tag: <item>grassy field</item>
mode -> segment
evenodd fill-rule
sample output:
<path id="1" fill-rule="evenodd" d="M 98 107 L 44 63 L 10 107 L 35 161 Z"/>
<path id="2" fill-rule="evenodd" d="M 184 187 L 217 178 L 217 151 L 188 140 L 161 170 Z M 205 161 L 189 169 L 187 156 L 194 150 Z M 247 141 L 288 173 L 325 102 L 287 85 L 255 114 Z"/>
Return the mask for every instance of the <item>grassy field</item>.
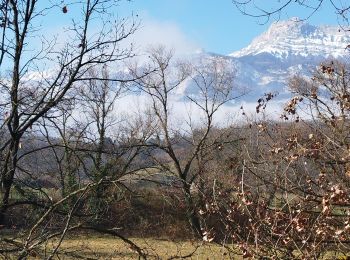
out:
<path id="1" fill-rule="evenodd" d="M 149 238 L 130 238 L 131 241 L 142 248 L 148 259 L 183 259 L 206 260 L 235 259 L 240 260 L 244 258 L 241 255 L 235 254 L 231 251 L 218 245 L 207 243 L 200 241 L 171 241 L 163 239 Z M 140 259 L 137 253 L 127 244 L 120 239 L 105 235 L 88 234 L 90 235 L 80 235 L 65 239 L 61 246 L 58 254 L 53 259 L 67 260 L 80 259 L 94 260 L 101 259 Z M 32 251 L 30 256 L 25 259 L 43 259 L 50 255 L 58 240 L 51 240 L 39 250 L 42 252 Z M 320 259 L 325 260 L 350 259 L 350 257 L 333 251 L 330 251 Z M 17 259 L 17 255 L 0 255 L 0 259 Z"/>
<path id="2" fill-rule="evenodd" d="M 131 249 L 130 245 L 117 238 L 105 235 L 98 235 L 94 234 L 84 235 L 81 234 L 73 237 L 67 237 L 63 242 L 59 250 L 59 254 L 53 259 L 66 259 L 68 260 L 77 259 L 139 259 L 138 253 Z M 163 239 L 149 238 L 128 238 L 144 251 L 148 259 L 195 259 L 200 260 L 215 259 L 243 259 L 238 255 L 230 254 L 228 250 L 220 246 L 200 241 L 172 241 Z M 27 259 L 43 259 L 50 255 L 58 240 L 50 240 L 41 248 L 31 252 Z M 0 259 L 17 259 L 17 256 L 9 254 L 5 255 L 0 255 Z"/>
<path id="3" fill-rule="evenodd" d="M 174 242 L 166 240 L 154 239 L 147 239 L 133 238 L 132 241 L 140 247 L 144 249 L 148 256 L 147 259 L 179 259 L 193 253 L 193 255 L 187 259 L 230 259 L 227 249 L 211 244 L 204 244 L 201 242 L 194 242 L 188 241 Z M 60 249 L 66 253 L 60 255 L 60 259 L 76 259 L 80 256 L 84 258 L 93 259 L 138 259 L 138 255 L 130 249 L 129 245 L 125 244 L 122 240 L 106 236 L 99 236 L 91 237 L 79 236 L 81 237 L 66 240 Z M 241 259 L 238 255 L 235 259 Z"/>

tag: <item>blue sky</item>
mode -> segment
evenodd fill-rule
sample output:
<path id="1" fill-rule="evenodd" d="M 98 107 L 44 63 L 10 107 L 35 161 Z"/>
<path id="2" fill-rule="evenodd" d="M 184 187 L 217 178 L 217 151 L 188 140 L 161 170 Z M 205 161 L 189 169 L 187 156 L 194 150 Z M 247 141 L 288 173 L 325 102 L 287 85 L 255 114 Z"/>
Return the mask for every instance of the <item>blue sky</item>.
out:
<path id="1" fill-rule="evenodd" d="M 241 14 L 230 0 L 120 0 L 117 6 L 110 10 L 113 13 L 120 18 L 134 14 L 140 22 L 141 26 L 136 34 L 123 43 L 127 44 L 134 43 L 141 52 L 150 45 L 161 44 L 173 48 L 180 54 L 186 54 L 201 50 L 226 55 L 247 46 L 256 36 L 267 30 L 271 23 L 277 19 L 287 19 L 291 17 L 307 18 L 311 11 L 301 7 L 292 1 L 292 5 L 287 9 L 283 10 L 280 17 L 273 17 L 268 21 L 265 19 L 258 19 Z M 50 12 L 42 23 L 44 30 L 42 31 L 44 35 L 59 34 L 61 39 L 66 37 L 64 28 L 68 28 L 71 24 L 71 20 L 77 17 L 81 10 L 79 9 L 82 5 L 68 5 L 68 13 L 63 14 L 61 9 L 54 10 Z M 330 4 L 330 0 L 325 0 L 323 6 L 309 19 L 309 23 L 316 25 L 322 24 L 337 25 L 338 23 L 334 9 Z M 257 2 L 264 3 L 267 8 L 272 8 L 265 3 L 275 3 L 279 1 L 283 2 L 288 0 L 254 0 Z M 62 0 L 62 6 L 70 1 Z M 98 23 L 93 30 L 98 30 Z M 318 0 L 309 0 L 311 1 L 318 2 Z"/>
<path id="2" fill-rule="evenodd" d="M 126 15 L 132 12 L 138 15 L 142 22 L 142 26 L 141 30 L 148 30 L 148 32 L 153 32 L 150 27 L 158 25 L 163 28 L 154 31 L 154 33 L 148 33 L 148 36 L 157 39 L 162 39 L 162 29 L 166 31 L 164 37 L 169 37 L 171 29 L 177 30 L 175 34 L 187 41 L 192 45 L 210 52 L 214 52 L 222 54 L 227 54 L 240 49 L 249 44 L 253 38 L 267 29 L 271 22 L 279 18 L 275 17 L 263 25 L 259 24 L 267 21 L 242 15 L 235 7 L 230 0 L 133 0 L 129 2 L 122 2 L 116 11 L 122 15 Z M 337 24 L 337 17 L 327 0 L 325 5 L 308 20 L 312 24 Z M 285 19 L 296 16 L 304 18 L 310 14 L 310 10 L 306 10 L 299 7 L 295 4 L 281 13 L 281 19 Z M 272 0 L 260 0 L 260 2 L 272 2 Z"/>

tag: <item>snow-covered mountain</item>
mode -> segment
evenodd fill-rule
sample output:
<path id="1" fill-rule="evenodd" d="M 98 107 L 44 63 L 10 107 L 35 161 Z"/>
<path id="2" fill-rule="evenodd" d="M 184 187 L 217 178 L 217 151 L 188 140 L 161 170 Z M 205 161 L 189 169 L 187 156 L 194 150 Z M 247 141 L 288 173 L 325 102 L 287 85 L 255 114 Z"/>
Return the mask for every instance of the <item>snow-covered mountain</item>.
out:
<path id="1" fill-rule="evenodd" d="M 336 26 L 314 26 L 305 21 L 302 21 L 297 18 L 288 19 L 290 20 L 274 22 L 267 31 L 254 39 L 250 45 L 225 57 L 232 60 L 236 64 L 237 72 L 237 84 L 242 86 L 250 90 L 250 94 L 244 97 L 244 99 L 253 100 L 267 92 L 274 91 L 279 92 L 280 98 L 290 96 L 287 87 L 288 78 L 296 74 L 310 74 L 316 67 L 321 62 L 327 59 L 345 59 L 350 53 L 347 47 L 350 43 L 350 33 L 343 30 Z"/>
<path id="2" fill-rule="evenodd" d="M 346 47 L 350 42 L 350 35 L 346 34 L 346 32 L 338 27 L 330 26 L 313 26 L 304 21 L 302 21 L 297 18 L 291 18 L 290 20 L 284 21 L 274 22 L 266 32 L 254 39 L 250 45 L 237 52 L 233 52 L 230 56 L 237 58 L 240 58 L 246 56 L 255 56 L 261 54 L 270 54 L 277 58 L 284 60 L 288 60 L 294 56 L 308 57 L 313 56 L 318 56 L 327 57 L 331 56 L 335 58 L 344 56 Z"/>
<path id="3" fill-rule="evenodd" d="M 222 108 L 221 118 L 226 122 L 224 119 L 226 114 L 233 115 L 240 114 L 239 108 L 243 105 L 246 112 L 248 110 L 254 113 L 257 102 L 264 94 L 269 92 L 278 93 L 277 97 L 270 103 L 270 107 L 274 110 L 283 112 L 283 107 L 286 101 L 291 95 L 288 89 L 288 79 L 294 75 L 310 75 L 319 65 L 323 61 L 327 59 L 339 59 L 346 60 L 350 53 L 350 33 L 343 30 L 337 26 L 315 26 L 311 25 L 306 21 L 302 21 L 297 18 L 288 19 L 290 20 L 274 22 L 266 32 L 257 37 L 246 47 L 240 50 L 227 55 L 220 55 L 213 53 L 202 52 L 193 54 L 187 58 L 199 66 L 207 66 L 206 61 L 210 61 L 210 57 L 217 57 L 227 60 L 227 64 L 237 72 L 234 84 L 240 91 L 244 89 L 247 93 L 240 98 L 240 100 L 236 100 Z M 188 107 L 197 117 L 200 111 L 184 103 L 189 100 L 185 97 L 200 95 L 198 87 L 190 80 L 186 80 L 185 83 L 180 85 L 176 90 L 175 95 L 172 100 L 174 103 L 173 107 L 179 118 L 189 114 Z M 132 96 L 124 103 L 127 104 L 140 100 L 144 98 L 141 94 L 138 97 Z M 278 119 L 279 113 L 273 113 Z M 236 93 L 239 97 L 243 92 Z M 129 110 L 130 106 L 125 105 Z"/>

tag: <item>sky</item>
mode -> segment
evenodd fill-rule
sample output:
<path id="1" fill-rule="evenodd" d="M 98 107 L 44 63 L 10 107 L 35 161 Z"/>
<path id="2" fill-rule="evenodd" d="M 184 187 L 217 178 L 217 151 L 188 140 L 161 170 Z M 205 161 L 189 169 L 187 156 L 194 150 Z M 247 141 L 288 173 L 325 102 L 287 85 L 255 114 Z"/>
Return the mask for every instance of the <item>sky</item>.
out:
<path id="1" fill-rule="evenodd" d="M 122 1 L 115 11 L 122 15 L 136 14 L 141 22 L 141 27 L 137 36 L 137 40 L 146 44 L 152 44 L 158 41 L 163 44 L 168 45 L 183 52 L 190 52 L 194 50 L 203 50 L 225 55 L 242 48 L 246 46 L 257 36 L 266 30 L 273 21 L 280 19 L 287 19 L 291 17 L 307 18 L 312 11 L 301 8 L 295 3 L 280 14 L 280 17 L 274 16 L 268 21 L 265 19 L 259 19 L 244 15 L 233 5 L 231 0 L 132 0 L 130 1 Z M 309 20 L 310 23 L 316 25 L 323 24 L 338 25 L 337 17 L 334 10 L 330 5 L 329 1 L 324 1 L 325 3 Z M 267 3 L 267 0 L 256 0 L 258 1 Z"/>
<path id="2" fill-rule="evenodd" d="M 185 54 L 196 52 L 201 50 L 226 55 L 245 47 L 257 36 L 267 30 L 271 23 L 279 19 L 284 20 L 292 17 L 307 18 L 312 11 L 301 7 L 293 1 L 290 6 L 282 11 L 279 16 L 274 16 L 267 20 L 264 17 L 259 19 L 242 14 L 235 6 L 231 0 L 119 0 L 117 6 L 113 7 L 110 11 L 119 18 L 128 17 L 132 15 L 140 22 L 140 27 L 135 35 L 129 40 L 139 45 L 140 49 L 144 48 L 150 45 L 161 44 L 174 48 L 177 52 Z M 75 5 L 68 5 L 68 13 L 64 14 L 60 11 L 47 16 L 47 21 L 43 24 L 47 31 L 44 33 L 61 32 L 64 25 L 64 19 L 68 25 L 80 11 Z M 323 0 L 323 4 L 320 9 L 309 18 L 308 22 L 314 25 L 326 24 L 331 25 L 337 25 L 338 23 L 334 8 L 330 5 L 330 0 Z M 273 7 L 271 3 L 283 3 L 290 0 L 254 0 L 255 2 L 262 3 L 264 7 L 269 8 Z M 65 5 L 68 0 L 62 0 L 62 6 Z M 307 1 L 316 3 L 320 0 L 309 0 Z"/>

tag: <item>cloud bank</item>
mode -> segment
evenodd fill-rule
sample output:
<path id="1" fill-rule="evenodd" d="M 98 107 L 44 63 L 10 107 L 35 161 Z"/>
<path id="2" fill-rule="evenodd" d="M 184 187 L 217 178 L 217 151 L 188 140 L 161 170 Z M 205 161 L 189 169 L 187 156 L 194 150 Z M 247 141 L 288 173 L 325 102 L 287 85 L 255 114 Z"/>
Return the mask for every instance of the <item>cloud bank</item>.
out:
<path id="1" fill-rule="evenodd" d="M 195 52 L 201 49 L 200 45 L 194 41 L 187 35 L 186 35 L 176 23 L 168 21 L 163 21 L 157 20 L 153 18 L 146 14 L 143 14 L 141 18 L 140 24 L 140 28 L 136 31 L 134 35 L 130 37 L 129 41 L 133 43 L 136 48 L 138 52 L 142 53 L 147 50 L 150 46 L 155 45 L 163 45 L 168 48 L 173 49 L 176 54 L 179 55 L 193 54 Z"/>

